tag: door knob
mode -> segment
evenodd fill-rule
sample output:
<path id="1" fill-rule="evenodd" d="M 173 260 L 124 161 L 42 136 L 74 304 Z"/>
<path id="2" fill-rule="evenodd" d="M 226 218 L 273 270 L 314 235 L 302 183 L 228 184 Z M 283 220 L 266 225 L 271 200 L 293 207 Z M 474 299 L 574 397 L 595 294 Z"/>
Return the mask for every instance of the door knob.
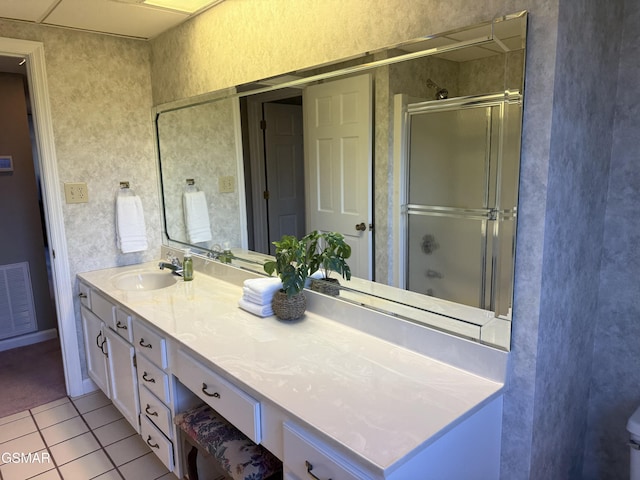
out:
<path id="1" fill-rule="evenodd" d="M 363 222 L 359 223 L 361 224 L 356 224 L 355 228 L 357 232 L 358 231 L 365 231 L 366 229 L 366 224 Z"/>

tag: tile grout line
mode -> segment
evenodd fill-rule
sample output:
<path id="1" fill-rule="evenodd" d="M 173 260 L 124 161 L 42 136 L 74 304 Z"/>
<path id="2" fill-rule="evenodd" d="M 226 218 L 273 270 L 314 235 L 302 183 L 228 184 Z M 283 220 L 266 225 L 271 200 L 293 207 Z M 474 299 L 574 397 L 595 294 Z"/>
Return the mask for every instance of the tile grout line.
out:
<path id="1" fill-rule="evenodd" d="M 50 458 L 54 465 L 54 467 L 61 479 L 62 475 L 58 465 L 42 433 L 40 427 L 35 418 L 35 417 L 30 408 L 29 414 L 36 427 L 38 433 L 50 457 Z M 40 472 L 43 473 L 45 472 Z"/>
<path id="2" fill-rule="evenodd" d="M 92 428 L 88 423 L 73 401 L 71 403 L 78 414 L 89 430 L 89 431 L 96 441 L 100 448 L 113 466 L 116 471 L 120 477 L 124 480 L 124 478 L 120 471 L 119 471 L 117 466 L 109 454 L 103 446 L 95 433 Z M 107 472 L 102 473 L 90 478 L 95 478 Z M 94 453 L 93 451 L 89 453 Z M 65 479 L 63 478 L 61 474 L 61 478 Z"/>
<path id="3" fill-rule="evenodd" d="M 87 410 L 84 414 L 80 412 L 79 408 L 75 403 L 71 397 L 67 396 L 60 399 L 66 401 L 34 413 L 31 409 L 25 410 L 26 414 L 23 418 L 31 418 L 42 441 L 50 457 L 53 462 L 54 468 L 39 473 L 29 478 L 32 479 L 46 472 L 50 472 L 55 469 L 60 478 L 64 480 L 61 469 L 62 466 L 80 459 L 101 450 L 105 455 L 113 468 L 89 478 L 94 479 L 114 470 L 121 479 L 126 480 L 125 475 L 121 472 L 120 468 L 153 453 L 149 451 L 118 466 L 98 437 L 83 415 L 100 409 L 107 405 Z M 84 432 L 59 442 L 53 445 L 49 445 L 43 434 L 42 430 L 59 425 L 76 417 L 68 418 L 42 428 L 40 426 L 36 420 L 36 415 L 70 403 L 82 422 L 87 427 L 88 432 Z M 51 448 L 83 435 L 90 432 L 99 447 L 98 449 L 87 453 L 64 464 L 59 465 L 53 456 Z M 109 444 L 112 445 L 124 440 L 135 436 L 135 431 L 134 433 Z M 98 428 L 120 421 L 121 418 L 99 426 Z M 166 472 L 157 477 L 156 480 L 163 478 L 170 472 Z M 5 478 L 0 470 L 0 480 Z M 16 438 L 20 438 L 26 435 L 22 435 Z M 34 407 L 35 410 L 40 407 Z"/>

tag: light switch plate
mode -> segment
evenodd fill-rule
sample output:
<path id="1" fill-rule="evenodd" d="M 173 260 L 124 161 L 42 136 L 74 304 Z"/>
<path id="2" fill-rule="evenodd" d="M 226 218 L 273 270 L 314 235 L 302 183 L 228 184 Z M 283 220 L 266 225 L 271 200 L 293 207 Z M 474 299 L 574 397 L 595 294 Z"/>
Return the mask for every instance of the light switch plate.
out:
<path id="1" fill-rule="evenodd" d="M 88 189 L 86 183 L 65 183 L 64 186 L 66 203 L 84 203 L 88 202 Z"/>
<path id="2" fill-rule="evenodd" d="M 219 193 L 233 193 L 235 190 L 235 177 L 231 176 L 224 176 L 219 178 Z"/>

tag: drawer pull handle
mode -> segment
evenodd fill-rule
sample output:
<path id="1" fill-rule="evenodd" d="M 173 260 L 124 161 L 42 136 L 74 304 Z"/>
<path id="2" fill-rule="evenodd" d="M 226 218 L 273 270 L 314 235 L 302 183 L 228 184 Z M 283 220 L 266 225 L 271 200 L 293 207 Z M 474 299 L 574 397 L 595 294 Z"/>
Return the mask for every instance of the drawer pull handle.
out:
<path id="1" fill-rule="evenodd" d="M 123 324 L 119 321 L 117 321 L 116 327 L 120 329 L 128 330 L 128 326 L 124 324 Z"/>
<path id="2" fill-rule="evenodd" d="M 147 344 L 144 343 L 144 339 L 142 338 L 141 337 L 139 344 L 141 346 L 145 348 L 152 348 L 152 344 L 149 343 Z"/>
<path id="3" fill-rule="evenodd" d="M 151 443 L 152 438 L 149 434 L 148 437 L 146 441 L 147 444 L 152 448 L 158 449 L 159 447 L 160 446 L 156 443 Z"/>
<path id="4" fill-rule="evenodd" d="M 308 460 L 305 460 L 305 464 L 307 471 L 307 472 L 313 479 L 318 480 L 322 480 L 318 477 L 313 473 L 312 474 L 313 466 Z M 330 478 L 327 480 L 331 480 Z"/>
<path id="5" fill-rule="evenodd" d="M 151 406 L 148 404 L 147 403 L 145 410 L 146 413 L 151 416 L 158 416 L 158 413 L 153 411 L 150 411 Z"/>
<path id="6" fill-rule="evenodd" d="M 209 397 L 220 398 L 220 394 L 217 392 L 211 393 L 207 392 L 208 385 L 205 383 L 202 384 L 202 392 Z"/>
<path id="7" fill-rule="evenodd" d="M 79 296 L 81 299 L 85 299 L 89 297 L 85 294 L 86 293 L 81 292 L 80 291 Z"/>
<path id="8" fill-rule="evenodd" d="M 153 378 L 147 378 L 148 373 L 145 370 L 142 377 L 144 381 L 151 383 L 155 383 L 155 379 Z"/>
<path id="9" fill-rule="evenodd" d="M 102 335 L 102 331 L 100 331 L 97 336 L 96 339 L 96 344 L 98 348 L 102 349 L 102 346 L 99 340 Z"/>

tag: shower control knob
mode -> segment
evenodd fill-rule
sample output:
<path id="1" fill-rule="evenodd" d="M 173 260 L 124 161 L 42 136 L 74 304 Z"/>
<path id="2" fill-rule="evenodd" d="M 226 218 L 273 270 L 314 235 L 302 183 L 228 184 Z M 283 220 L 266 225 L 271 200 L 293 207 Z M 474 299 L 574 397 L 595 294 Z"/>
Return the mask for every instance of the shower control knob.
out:
<path id="1" fill-rule="evenodd" d="M 358 231 L 365 231 L 366 229 L 367 228 L 365 223 L 363 222 L 359 223 L 361 224 L 356 224 L 355 228 L 357 232 Z"/>

